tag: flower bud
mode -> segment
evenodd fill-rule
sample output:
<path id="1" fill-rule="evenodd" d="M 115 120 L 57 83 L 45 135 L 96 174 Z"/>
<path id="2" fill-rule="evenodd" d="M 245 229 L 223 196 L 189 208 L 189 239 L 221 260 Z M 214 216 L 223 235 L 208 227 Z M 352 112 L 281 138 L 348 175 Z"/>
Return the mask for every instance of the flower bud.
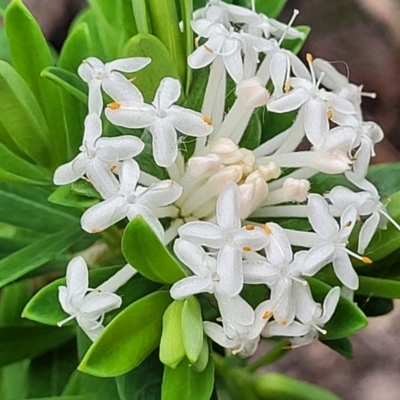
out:
<path id="1" fill-rule="evenodd" d="M 243 157 L 241 161 L 241 162 L 247 166 L 251 167 L 253 170 L 253 166 L 255 162 L 255 157 L 252 151 L 245 148 L 240 148 L 240 150 L 238 150 L 242 153 Z"/>
<path id="2" fill-rule="evenodd" d="M 261 80 L 257 77 L 252 77 L 244 80 L 237 85 L 236 91 L 236 95 L 244 107 L 252 109 L 257 107 L 264 106 L 268 102 L 269 98 L 269 94 L 265 87 L 262 85 Z"/>
<path id="3" fill-rule="evenodd" d="M 198 179 L 208 177 L 215 174 L 220 170 L 221 166 L 221 158 L 216 154 L 209 154 L 205 156 L 199 156 L 190 158 L 188 162 L 188 173 L 193 177 Z"/>
<path id="4" fill-rule="evenodd" d="M 241 180 L 243 173 L 243 169 L 239 166 L 233 165 L 222 169 L 216 174 L 210 177 L 209 183 L 213 189 L 217 193 L 225 187 L 226 183 L 232 181 L 237 183 Z"/>
<path id="5" fill-rule="evenodd" d="M 242 160 L 243 156 L 238 147 L 231 139 L 227 138 L 220 138 L 214 142 L 211 146 L 211 152 L 221 157 L 222 163 L 227 164 L 233 164 L 238 162 Z"/>
<path id="6" fill-rule="evenodd" d="M 243 219 L 247 218 L 251 213 L 253 209 L 253 200 L 255 193 L 255 185 L 252 183 L 246 183 L 239 186 L 240 194 L 240 208 L 239 210 L 240 218 Z"/>
<path id="7" fill-rule="evenodd" d="M 268 180 L 276 179 L 280 176 L 281 172 L 280 167 L 273 161 L 271 161 L 264 165 L 260 165 L 259 164 L 258 169 L 261 173 L 265 181 L 270 181 Z"/>
<path id="8" fill-rule="evenodd" d="M 284 182 L 281 190 L 283 195 L 287 201 L 291 201 L 304 202 L 307 198 L 310 187 L 310 182 L 305 179 L 299 179 L 287 178 Z"/>

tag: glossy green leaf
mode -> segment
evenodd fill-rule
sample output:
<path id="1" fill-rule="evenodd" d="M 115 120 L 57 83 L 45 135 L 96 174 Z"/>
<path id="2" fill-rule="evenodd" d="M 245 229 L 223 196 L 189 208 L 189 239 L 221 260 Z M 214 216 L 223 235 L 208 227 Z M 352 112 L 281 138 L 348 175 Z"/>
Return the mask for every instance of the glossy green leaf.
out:
<path id="1" fill-rule="evenodd" d="M 345 358 L 349 360 L 352 360 L 354 356 L 352 344 L 348 338 L 341 338 L 343 339 L 329 340 L 321 340 L 321 342 L 344 357 Z"/>
<path id="2" fill-rule="evenodd" d="M 366 327 L 368 323 L 368 321 L 364 314 L 357 306 L 357 305 L 341 296 L 333 316 L 323 328 L 327 331 L 327 335 L 321 335 L 321 339 L 325 340 L 338 339 L 346 337 Z M 331 288 L 330 286 L 314 278 L 308 278 L 313 297 L 316 301 L 322 304 L 327 294 Z"/>
<path id="3" fill-rule="evenodd" d="M 27 279 L 23 281 L 14 283 L 7 286 L 3 288 L 1 292 L 0 311 L 0 325 L 16 325 L 22 323 L 21 315 L 24 307 L 30 298 L 32 294 L 32 281 Z"/>
<path id="4" fill-rule="evenodd" d="M 50 349 L 58 346 L 73 337 L 74 331 L 68 328 L 33 327 L 17 325 L 15 326 L 0 327 L 0 366 L 8 365 L 26 358 L 34 357 L 45 352 Z"/>
<path id="5" fill-rule="evenodd" d="M 371 317 L 382 316 L 387 314 L 394 310 L 394 302 L 392 299 L 388 298 L 377 297 L 369 295 L 360 295 L 356 293 L 354 301 L 356 302 L 358 306 L 363 312 L 367 317 Z"/>
<path id="6" fill-rule="evenodd" d="M 124 375 L 117 377 L 116 380 L 120 400 L 160 400 L 161 396 L 161 388 L 163 372 L 163 366 L 158 357 L 158 352 L 154 351 L 141 365 L 130 372 Z"/>
<path id="7" fill-rule="evenodd" d="M 72 188 L 72 184 L 62 186 L 58 188 L 50 195 L 49 200 L 50 202 L 61 205 L 69 207 L 80 208 L 88 208 L 98 203 L 101 199 L 92 198 L 85 196 L 79 195 L 74 192 Z"/>
<path id="8" fill-rule="evenodd" d="M 88 97 L 87 92 L 88 92 L 87 85 L 75 74 L 63 69 L 55 67 L 50 67 L 43 70 L 41 74 L 44 78 L 48 78 L 58 85 L 67 92 L 69 93 L 79 101 L 86 105 L 88 101 Z"/>
<path id="9" fill-rule="evenodd" d="M 29 157 L 40 165 L 47 166 L 51 163 L 52 157 L 52 153 L 50 150 L 50 140 L 47 125 L 39 105 L 32 92 L 28 86 L 18 73 L 7 63 L 0 61 L 0 103 L 3 105 L 0 108 L 0 124 L 3 129 L 0 129 L 0 134 L 8 136 L 9 140 L 13 141 L 20 151 L 28 155 Z M 3 142 L 5 141 L 0 137 Z"/>
<path id="10" fill-rule="evenodd" d="M 400 282 L 394 280 L 384 279 L 372 277 L 360 276 L 359 278 L 360 282 L 360 286 L 357 292 L 366 296 L 373 296 L 386 298 L 393 299 L 400 299 Z"/>
<path id="11" fill-rule="evenodd" d="M 173 369 L 165 366 L 162 387 L 162 400 L 209 400 L 211 396 L 214 386 L 214 363 L 212 358 L 210 358 L 207 367 L 202 372 L 198 372 L 193 368 L 187 362 L 183 361 L 177 368 Z"/>
<path id="12" fill-rule="evenodd" d="M 132 2 L 133 12 L 137 28 L 139 34 L 150 34 L 151 30 L 150 23 L 147 11 L 146 0 L 131 0 Z"/>
<path id="13" fill-rule="evenodd" d="M 291 51 L 292 53 L 296 54 L 300 51 L 308 37 L 309 34 L 311 30 L 312 29 L 308 26 L 297 26 L 296 29 L 304 34 L 304 38 L 300 39 L 288 39 L 284 40 L 281 47 Z"/>
<path id="14" fill-rule="evenodd" d="M 160 361 L 171 368 L 175 368 L 184 358 L 186 354 L 183 342 L 181 324 L 182 316 L 182 312 L 184 305 L 184 301 L 175 300 L 175 301 L 171 303 L 165 312 L 163 318 L 163 326 L 160 344 Z"/>
<path id="15" fill-rule="evenodd" d="M 78 368 L 82 371 L 98 377 L 113 377 L 121 375 L 128 372 L 141 364 L 158 345 L 161 337 L 162 323 L 162 317 L 166 309 L 172 300 L 167 291 L 160 291 L 151 294 L 133 303 L 114 318 L 101 335 L 90 348 Z"/>
<path id="16" fill-rule="evenodd" d="M 37 187 L 33 191 L 31 187 L 4 183 L 0 183 L 0 197 L 3 201 L 0 201 L 0 221 L 17 227 L 26 228 L 36 232 L 45 233 L 57 233 L 64 228 L 72 226 L 76 226 L 78 229 L 80 213 L 76 210 L 67 209 L 50 203 L 47 199 L 51 192 L 46 189 Z"/>
<path id="17" fill-rule="evenodd" d="M 166 76 L 179 79 L 179 76 L 176 67 L 172 58 L 164 44 L 154 36 L 147 34 L 138 34 L 129 40 L 125 45 L 122 52 L 122 57 L 150 57 L 152 61 L 147 67 L 134 73 L 135 80 L 135 84 L 142 92 L 146 102 L 152 102 L 160 81 Z"/>
<path id="18" fill-rule="evenodd" d="M 24 317 L 43 324 L 55 325 L 67 316 L 60 306 L 58 299 L 58 287 L 66 284 L 65 278 L 61 278 L 54 281 L 43 288 L 31 299 L 24 309 L 23 314 Z M 145 279 L 137 274 L 118 290 L 117 294 L 121 296 L 122 302 L 121 310 L 133 302 L 157 289 L 158 285 Z M 94 269 L 89 272 L 89 287 L 95 288 L 115 274 L 121 267 L 108 267 L 106 268 Z"/>
<path id="19" fill-rule="evenodd" d="M 4 28 L 0 28 L 0 60 L 7 61 L 5 62 L 11 63 L 11 55 L 9 46 L 9 42 Z M 1 14 L 1 9 L 0 11 L 0 16 Z"/>
<path id="20" fill-rule="evenodd" d="M 26 377 L 29 364 L 29 360 L 26 360 L 19 362 L 6 366 L 1 369 L 0 380 L 0 398 L 6 400 L 25 399 L 27 392 Z"/>
<path id="21" fill-rule="evenodd" d="M 252 115 L 252 116 L 248 124 L 241 140 L 240 141 L 239 146 L 247 149 L 252 150 L 259 146 L 260 144 L 262 132 L 262 127 L 258 111 Z"/>
<path id="22" fill-rule="evenodd" d="M 190 24 L 193 17 L 193 0 L 180 0 L 180 7 L 181 15 L 183 23 L 183 31 L 185 46 L 185 52 L 186 58 L 193 52 L 194 46 L 194 36 L 193 31 Z M 192 69 L 186 66 L 186 88 L 185 93 L 188 94 L 190 88 L 192 77 Z"/>
<path id="23" fill-rule="evenodd" d="M 92 184 L 82 179 L 79 180 L 71 184 L 71 192 L 74 194 L 90 198 L 101 199 L 102 199 L 101 195 L 99 194 Z"/>
<path id="24" fill-rule="evenodd" d="M 200 305 L 196 297 L 195 296 L 191 296 L 184 300 L 181 321 L 183 342 L 186 355 L 190 363 L 196 363 L 202 350 L 204 333 L 203 332 L 203 323 Z"/>
<path id="25" fill-rule="evenodd" d="M 122 241 L 122 251 L 128 263 L 138 270 L 145 277 L 156 282 L 167 283 L 173 283 L 180 279 L 182 279 L 185 275 L 179 264 L 176 260 L 165 247 L 160 240 L 141 215 L 139 215 L 132 220 L 125 229 Z"/>
<path id="26" fill-rule="evenodd" d="M 66 133 L 63 118 L 63 112 L 60 93 L 58 88 L 52 83 L 41 78 L 40 74 L 43 69 L 53 65 L 53 58 L 49 48 L 38 24 L 30 12 L 23 4 L 22 0 L 13 0 L 6 11 L 5 20 L 7 35 L 9 39 L 13 65 L 16 70 L 22 77 L 28 85 L 39 103 L 44 115 L 49 129 L 47 133 L 49 139 L 51 143 L 52 153 L 56 155 L 55 159 L 62 162 L 66 160 Z"/>
<path id="27" fill-rule="evenodd" d="M 337 396 L 325 389 L 319 388 L 308 383 L 299 381 L 276 373 L 270 373 L 256 378 L 254 382 L 254 389 L 258 399 L 261 400 L 265 399 L 282 400 L 340 400 Z"/>
<path id="28" fill-rule="evenodd" d="M 22 249 L 8 256 L 0 261 L 0 287 L 1 287 L 35 270 L 65 251 L 76 242 L 80 240 L 83 235 L 78 226 L 66 228 L 52 235 L 36 241 Z"/>
<path id="29" fill-rule="evenodd" d="M 276 18 L 281 12 L 285 5 L 287 1 L 288 0 L 256 0 L 256 10 L 258 13 L 262 13 L 266 15 L 271 18 Z"/>
<path id="30" fill-rule="evenodd" d="M 198 372 L 202 372 L 207 367 L 210 355 L 210 351 L 209 347 L 208 340 L 205 336 L 203 339 L 203 344 L 200 353 L 196 362 L 192 366 L 192 368 Z"/>

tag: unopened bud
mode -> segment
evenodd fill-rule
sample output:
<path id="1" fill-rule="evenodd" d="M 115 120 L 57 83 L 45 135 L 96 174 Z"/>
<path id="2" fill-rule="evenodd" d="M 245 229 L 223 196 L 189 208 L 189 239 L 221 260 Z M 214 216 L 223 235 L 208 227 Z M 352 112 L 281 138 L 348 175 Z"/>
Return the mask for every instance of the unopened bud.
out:
<path id="1" fill-rule="evenodd" d="M 239 147 L 229 138 L 220 138 L 214 142 L 211 146 L 211 152 L 221 157 L 222 163 L 227 164 L 233 164 L 238 162 L 242 160 L 243 154 L 239 151 Z"/>
<path id="2" fill-rule="evenodd" d="M 243 219 L 247 218 L 251 213 L 253 209 L 253 200 L 255 192 L 255 186 L 251 183 L 246 183 L 239 186 L 240 194 L 240 206 L 239 208 L 240 218 Z"/>
<path id="3" fill-rule="evenodd" d="M 236 89 L 236 95 L 244 107 L 252 109 L 257 107 L 264 106 L 268 102 L 269 98 L 269 94 L 265 87 L 262 84 L 261 80 L 257 77 L 251 77 L 253 78 L 246 79 L 240 83 L 238 85 Z"/>
<path id="4" fill-rule="evenodd" d="M 240 151 L 242 153 L 243 157 L 241 161 L 244 164 L 252 168 L 255 162 L 255 157 L 253 152 L 252 151 L 245 148 L 240 148 L 239 152 Z"/>
<path id="5" fill-rule="evenodd" d="M 224 188 L 227 183 L 232 181 L 237 183 L 242 179 L 243 171 L 241 167 L 236 165 L 232 165 L 222 169 L 216 174 L 210 177 L 209 182 L 212 187 L 214 191 L 218 192 Z"/>
<path id="6" fill-rule="evenodd" d="M 285 197 L 287 201 L 293 201 L 302 202 L 306 200 L 308 195 L 308 192 L 310 188 L 310 182 L 305 179 L 299 179 L 287 178 L 283 184 L 282 193 Z"/>
<path id="7" fill-rule="evenodd" d="M 265 181 L 270 181 L 268 180 L 276 179 L 280 176 L 281 172 L 280 168 L 275 162 L 271 161 L 264 165 L 260 165 L 259 164 L 258 169 L 261 173 Z"/>
<path id="8" fill-rule="evenodd" d="M 216 154 L 209 154 L 205 156 L 199 156 L 190 158 L 188 162 L 188 173 L 193 177 L 198 179 L 208 177 L 216 173 L 220 170 L 221 166 L 221 158 Z"/>

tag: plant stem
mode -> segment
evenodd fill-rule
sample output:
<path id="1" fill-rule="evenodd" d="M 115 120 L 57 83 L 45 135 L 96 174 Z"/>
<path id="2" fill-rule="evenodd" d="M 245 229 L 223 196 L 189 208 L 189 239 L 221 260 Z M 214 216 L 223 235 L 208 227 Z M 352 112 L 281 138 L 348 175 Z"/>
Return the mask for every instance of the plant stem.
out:
<path id="1" fill-rule="evenodd" d="M 261 357 L 254 362 L 246 366 L 245 369 L 250 372 L 255 371 L 261 367 L 266 366 L 274 362 L 282 356 L 287 352 L 286 346 L 290 345 L 290 342 L 287 340 L 282 340 L 277 342 L 275 346 L 269 351 Z"/>

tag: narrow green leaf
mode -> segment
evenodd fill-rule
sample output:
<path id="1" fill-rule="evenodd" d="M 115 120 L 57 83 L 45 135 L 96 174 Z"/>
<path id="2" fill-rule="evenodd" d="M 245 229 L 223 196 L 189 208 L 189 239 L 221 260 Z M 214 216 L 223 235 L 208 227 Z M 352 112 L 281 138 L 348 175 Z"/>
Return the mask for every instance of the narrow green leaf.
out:
<path id="1" fill-rule="evenodd" d="M 61 205 L 69 207 L 80 208 L 88 208 L 98 203 L 99 203 L 100 199 L 92 198 L 74 193 L 73 189 L 72 184 L 68 184 L 70 185 L 65 185 L 58 188 L 50 195 L 49 200 L 50 202 Z"/>
<path id="2" fill-rule="evenodd" d="M 367 326 L 368 321 L 364 314 L 357 306 L 357 305 L 341 296 L 333 316 L 323 328 L 327 331 L 326 335 L 321 336 L 322 340 L 340 339 L 351 335 Z M 330 286 L 314 278 L 308 278 L 313 297 L 316 301 L 322 304 L 327 294 L 331 288 Z"/>
<path id="3" fill-rule="evenodd" d="M 0 366 L 11 364 L 15 362 L 34 357 L 45 352 L 50 349 L 58 346 L 73 337 L 74 331 L 68 328 L 33 327 L 17 325 L 15 326 L 0 327 Z"/>
<path id="4" fill-rule="evenodd" d="M 258 111 L 252 115 L 252 116 L 248 124 L 241 140 L 240 141 L 239 146 L 247 149 L 252 150 L 259 146 L 261 141 L 262 129 L 261 122 Z"/>
<path id="5" fill-rule="evenodd" d="M 151 30 L 149 18 L 147 13 L 146 0 L 131 0 L 132 2 L 133 11 L 136 24 L 137 28 L 139 34 L 150 34 Z"/>
<path id="6" fill-rule="evenodd" d="M 38 240 L 18 251 L 8 256 L 0 261 L 0 287 L 1 287 L 35 270 L 65 251 L 73 244 L 81 239 L 83 235 L 78 226 L 66 228 L 58 233 Z"/>
<path id="7" fill-rule="evenodd" d="M 165 312 L 163 318 L 163 326 L 160 344 L 160 361 L 171 368 L 175 368 L 185 357 L 185 351 L 182 334 L 181 323 L 183 306 L 185 302 L 176 300 L 171 303 Z"/>
<path id="8" fill-rule="evenodd" d="M 198 372 L 194 369 L 186 362 L 182 362 L 177 368 L 173 369 L 165 366 L 162 387 L 162 400 L 174 400 L 178 399 L 183 400 L 209 400 L 213 391 L 214 383 L 214 366 L 213 359 L 209 358 L 208 366 L 202 372 Z"/>
<path id="9" fill-rule="evenodd" d="M 207 367 L 210 355 L 210 351 L 209 347 L 208 340 L 205 336 L 203 339 L 203 344 L 201 350 L 201 351 L 197 360 L 192 366 L 197 372 L 202 372 Z"/>
<path id="10" fill-rule="evenodd" d="M 394 310 L 394 302 L 392 299 L 388 298 L 377 297 L 369 295 L 360 295 L 356 293 L 355 299 L 354 299 L 358 306 L 363 312 L 367 317 L 371 317 L 382 316 L 387 314 Z"/>
<path id="11" fill-rule="evenodd" d="M 58 88 L 50 82 L 43 80 L 40 76 L 41 71 L 45 68 L 53 65 L 53 59 L 49 48 L 38 24 L 30 12 L 23 4 L 22 0 L 13 0 L 6 11 L 5 22 L 6 29 L 9 40 L 13 63 L 13 65 L 17 71 L 27 83 L 40 105 L 45 117 L 49 129 L 48 134 L 48 138 L 51 142 L 52 152 L 57 155 L 56 160 L 61 162 L 66 160 L 66 134 L 63 119 L 63 113 L 60 93 Z"/>
<path id="12" fill-rule="evenodd" d="M 321 340 L 321 342 L 344 357 L 345 358 L 349 360 L 352 360 L 354 356 L 352 344 L 348 338 L 341 338 L 343 339 L 329 340 Z"/>
<path id="13" fill-rule="evenodd" d="M 1 369 L 0 380 L 0 398 L 6 400 L 12 400 L 25 399 L 27 392 L 26 377 L 29 364 L 29 360 L 26 360 L 6 366 Z"/>
<path id="14" fill-rule="evenodd" d="M 141 364 L 158 345 L 161 337 L 162 323 L 162 317 L 171 300 L 168 292 L 160 291 L 151 294 L 135 302 L 128 307 L 116 317 L 112 321 L 106 328 L 100 337 L 92 345 L 79 366 L 78 369 L 86 373 L 100 377 L 113 377 L 121 375 L 128 372 Z"/>
<path id="15" fill-rule="evenodd" d="M 132 220 L 125 229 L 122 241 L 122 251 L 128 263 L 138 270 L 145 277 L 156 282 L 167 283 L 173 283 L 180 279 L 182 279 L 185 275 L 179 264 L 160 241 L 160 240 L 141 215 L 139 215 Z"/>
<path id="16" fill-rule="evenodd" d="M 392 299 L 400 299 L 400 281 L 363 276 L 358 277 L 360 281 L 360 285 L 358 291 L 356 292 L 368 296 L 374 296 Z"/>
<path id="17" fill-rule="evenodd" d="M 6 134 L 15 144 L 21 152 L 26 153 L 29 157 L 40 165 L 49 166 L 52 160 L 53 154 L 50 150 L 50 139 L 46 121 L 38 103 L 28 86 L 18 73 L 7 63 L 0 61 L 0 105 L 0 123 L 4 129 L 0 130 L 1 134 Z"/>
<path id="18" fill-rule="evenodd" d="M 74 194 L 90 198 L 98 199 L 101 200 L 102 198 L 101 196 L 93 186 L 92 184 L 82 179 L 79 180 L 71 184 L 71 192 Z"/>
<path id="19" fill-rule="evenodd" d="M 135 80 L 135 84 L 141 91 L 146 101 L 149 102 L 153 101 L 154 96 L 161 80 L 166 76 L 179 79 L 178 72 L 171 56 L 163 43 L 156 37 L 149 34 L 138 34 L 129 40 L 125 45 L 122 52 L 122 57 L 150 57 L 152 61 L 147 67 L 134 73 Z"/>
<path id="20" fill-rule="evenodd" d="M 44 78 L 48 78 L 58 85 L 63 89 L 85 105 L 87 105 L 88 101 L 88 97 L 87 92 L 88 92 L 87 85 L 75 74 L 63 69 L 55 67 L 50 67 L 43 70 L 41 74 Z"/>
<path id="21" fill-rule="evenodd" d="M 256 0 L 256 10 L 258 13 L 262 13 L 266 15 L 271 18 L 276 18 L 280 14 L 284 7 L 287 1 L 288 0 L 271 0 L 267 1 L 263 0 Z"/>
<path id="22" fill-rule="evenodd" d="M 196 363 L 200 355 L 203 345 L 203 340 L 204 336 L 203 329 L 203 323 L 200 305 L 196 297 L 194 296 L 189 296 L 184 302 L 181 320 L 183 344 L 188 359 L 190 363 Z"/>
<path id="23" fill-rule="evenodd" d="M 31 398 L 28 400 L 99 400 L 99 398 L 95 398 L 89 394 L 89 397 L 85 397 L 88 395 L 78 396 L 60 396 L 35 398 Z"/>
<path id="24" fill-rule="evenodd" d="M 6 32 L 4 28 L 0 28 L 0 60 L 7 61 L 5 62 L 11 63 L 11 56 L 8 38 L 7 37 Z M 0 15 L 2 15 L 1 10 L 0 11 Z"/>
<path id="25" fill-rule="evenodd" d="M 32 293 L 32 284 L 31 280 L 25 280 L 20 282 L 14 283 L 3 288 L 1 292 L 0 313 L 0 325 L 15 325 L 21 323 L 21 317 L 22 311 L 24 307 L 30 298 Z"/>
<path id="26" fill-rule="evenodd" d="M 337 396 L 325 389 L 319 388 L 308 383 L 299 381 L 276 373 L 271 373 L 256 378 L 254 384 L 254 388 L 258 399 L 261 400 L 265 399 L 284 400 L 340 400 Z"/>
<path id="27" fill-rule="evenodd" d="M 194 38 L 193 31 L 190 24 L 193 18 L 193 0 L 180 0 L 180 5 L 181 13 L 183 24 L 183 31 L 185 46 L 185 52 L 186 58 L 193 52 L 194 46 Z M 186 66 L 186 88 L 185 93 L 188 95 L 192 80 L 192 69 Z"/>

